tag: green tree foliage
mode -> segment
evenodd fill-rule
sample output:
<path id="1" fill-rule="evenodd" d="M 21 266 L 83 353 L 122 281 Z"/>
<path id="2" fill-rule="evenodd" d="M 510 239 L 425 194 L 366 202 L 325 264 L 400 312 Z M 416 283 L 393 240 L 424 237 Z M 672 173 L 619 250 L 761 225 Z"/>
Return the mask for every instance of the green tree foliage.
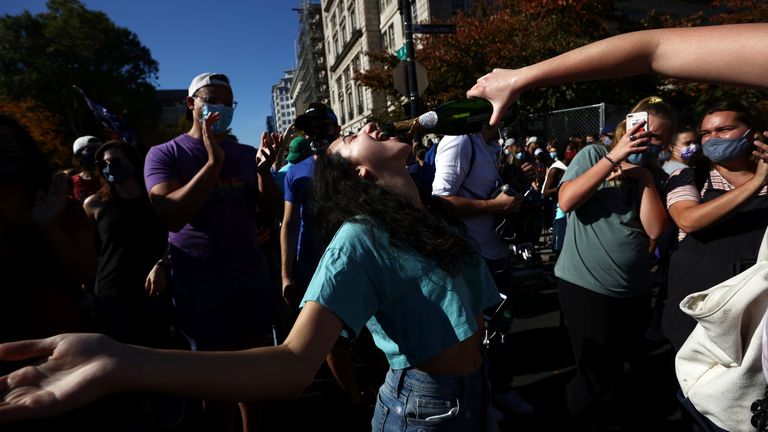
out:
<path id="1" fill-rule="evenodd" d="M 71 86 L 77 85 L 93 100 L 105 106 L 133 128 L 139 142 L 147 138 L 154 129 L 160 112 L 155 103 L 153 82 L 158 72 L 158 64 L 132 31 L 118 26 L 103 12 L 87 10 L 79 0 L 48 0 L 46 12 L 33 15 L 28 12 L 13 16 L 7 15 L 0 17 L 0 97 L 7 101 L 31 100 L 62 122 L 59 129 L 63 135 L 62 140 L 71 143 L 76 136 L 89 134 L 110 138 L 90 111 L 82 98 Z"/>

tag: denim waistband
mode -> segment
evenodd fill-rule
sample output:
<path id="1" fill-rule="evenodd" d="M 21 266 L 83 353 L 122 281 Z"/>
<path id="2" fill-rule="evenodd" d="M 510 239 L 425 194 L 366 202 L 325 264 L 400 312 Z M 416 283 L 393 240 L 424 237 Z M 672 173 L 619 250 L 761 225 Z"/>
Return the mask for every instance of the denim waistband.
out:
<path id="1" fill-rule="evenodd" d="M 412 368 L 398 369 L 390 369 L 385 378 L 385 383 L 397 394 L 404 390 L 407 391 L 413 391 L 427 395 L 436 395 L 470 393 L 483 390 L 486 386 L 487 373 L 485 365 L 474 372 L 466 374 L 446 375 L 434 374 L 421 371 Z"/>

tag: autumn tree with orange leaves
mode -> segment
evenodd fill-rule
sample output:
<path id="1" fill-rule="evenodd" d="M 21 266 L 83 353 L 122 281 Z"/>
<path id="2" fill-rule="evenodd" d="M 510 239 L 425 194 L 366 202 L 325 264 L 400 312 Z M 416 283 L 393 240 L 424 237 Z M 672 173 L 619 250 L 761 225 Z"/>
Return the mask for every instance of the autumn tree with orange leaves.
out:
<path id="1" fill-rule="evenodd" d="M 768 22 L 768 3 L 761 0 L 715 0 L 708 9 L 709 17 L 702 12 L 680 17 L 649 11 L 643 19 L 629 18 L 616 9 L 615 2 L 610 0 L 495 0 L 487 2 L 477 2 L 469 14 L 459 13 L 448 22 L 456 25 L 456 34 L 416 35 L 416 59 L 428 70 L 429 86 L 422 98 L 428 109 L 451 99 L 462 97 L 478 78 L 495 68 L 518 68 L 544 60 L 578 47 L 616 34 L 652 28 L 747 22 Z M 533 113 L 603 102 L 617 105 L 630 106 L 644 96 L 659 94 L 681 110 L 700 111 L 703 106 L 719 98 L 744 95 L 752 101 L 765 100 L 765 92 L 721 87 L 704 83 L 683 83 L 655 75 L 589 82 L 572 83 L 529 90 L 520 97 L 519 106 L 522 113 Z M 391 70 L 398 64 L 394 54 L 385 52 L 371 53 L 375 66 L 358 74 L 357 80 L 375 90 L 386 91 L 395 99 Z M 403 109 L 396 109 L 392 116 L 404 116 Z"/>
<path id="2" fill-rule="evenodd" d="M 63 135 L 59 128 L 61 121 L 56 115 L 48 111 L 39 104 L 28 98 L 15 101 L 0 100 L 0 113 L 15 120 L 30 133 L 31 137 L 40 145 L 40 149 L 54 168 L 63 168 L 71 165 L 71 153 L 70 146 L 62 139 Z"/>
<path id="3" fill-rule="evenodd" d="M 487 2 L 476 2 L 470 13 L 458 13 L 449 23 L 456 25 L 457 33 L 420 35 L 416 36 L 416 59 L 427 69 L 430 84 L 422 98 L 427 107 L 433 107 L 448 100 L 463 97 L 479 77 L 496 68 L 517 68 L 540 61 L 616 33 L 618 19 L 611 0 L 496 0 Z M 629 80 L 618 80 L 613 83 L 577 83 L 531 90 L 522 96 L 519 105 L 523 113 L 530 113 L 562 107 L 607 102 L 628 104 L 627 98 L 654 86 L 656 82 L 651 76 Z M 373 59 L 378 60 L 377 66 L 358 74 L 357 78 L 362 84 L 377 90 L 392 91 L 391 69 L 398 63 L 392 53 L 371 53 Z"/>

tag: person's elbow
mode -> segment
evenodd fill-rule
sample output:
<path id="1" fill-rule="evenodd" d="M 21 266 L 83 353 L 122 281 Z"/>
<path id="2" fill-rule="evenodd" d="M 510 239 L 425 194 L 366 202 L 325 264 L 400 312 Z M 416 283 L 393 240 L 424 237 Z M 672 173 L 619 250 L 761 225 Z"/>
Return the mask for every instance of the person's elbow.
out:
<path id="1" fill-rule="evenodd" d="M 577 199 L 576 195 L 572 189 L 570 183 L 566 182 L 561 185 L 560 190 L 558 196 L 558 205 L 562 211 L 567 213 L 575 210 L 578 205 Z"/>
<path id="2" fill-rule="evenodd" d="M 314 373 L 310 374 L 305 372 L 303 373 L 301 372 L 296 374 L 289 385 L 286 389 L 287 392 L 285 396 L 287 398 L 295 398 L 300 396 L 313 383 L 315 374 Z"/>
<path id="3" fill-rule="evenodd" d="M 162 212 L 158 212 L 158 217 L 160 220 L 166 227 L 170 232 L 177 233 L 187 224 L 186 222 L 177 217 L 173 217 L 172 215 L 162 214 Z"/>
<path id="4" fill-rule="evenodd" d="M 702 228 L 700 222 L 694 218 L 686 214 L 678 217 L 675 220 L 677 227 L 685 233 L 688 234 L 695 232 Z"/>
<path id="5" fill-rule="evenodd" d="M 285 374 L 286 378 L 282 385 L 280 396 L 288 399 L 300 396 L 314 381 L 315 376 L 319 368 L 307 363 L 298 353 L 290 353 L 290 359 L 284 364 L 291 369 L 289 373 Z"/>
<path id="6" fill-rule="evenodd" d="M 648 224 L 648 225 L 645 229 L 647 236 L 652 240 L 657 240 L 666 232 L 668 225 L 668 220 L 666 217 L 662 217 L 652 223 Z"/>
<path id="7" fill-rule="evenodd" d="M 683 201 L 672 205 L 669 209 L 669 214 L 672 219 L 680 230 L 687 234 L 690 234 L 703 228 L 702 217 L 693 210 L 696 205 Z"/>
<path id="8" fill-rule="evenodd" d="M 160 200 L 153 202 L 156 214 L 161 223 L 163 223 L 170 232 L 177 233 L 187 224 L 187 221 L 181 217 L 181 211 L 174 211 L 174 209 L 169 206 L 165 199 L 161 202 L 157 202 Z"/>
<path id="9" fill-rule="evenodd" d="M 558 198 L 558 204 L 561 210 L 566 213 L 571 212 L 576 209 L 577 203 L 569 194 L 561 192 Z"/>

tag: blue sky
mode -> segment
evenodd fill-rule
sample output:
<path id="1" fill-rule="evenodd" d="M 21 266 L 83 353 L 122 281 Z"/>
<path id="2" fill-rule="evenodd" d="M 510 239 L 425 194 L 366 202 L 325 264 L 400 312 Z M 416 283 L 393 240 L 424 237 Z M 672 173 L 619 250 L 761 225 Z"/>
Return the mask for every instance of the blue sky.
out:
<path id="1" fill-rule="evenodd" d="M 283 75 L 284 71 L 295 67 L 295 43 L 299 28 L 298 14 L 291 9 L 299 6 L 300 0 L 219 0 L 215 1 L 187 0 L 81 0 L 88 9 L 104 11 L 113 22 L 134 32 L 159 64 L 159 75 L 155 84 L 158 89 L 186 89 L 195 74 L 208 71 L 225 73 L 230 77 L 238 104 L 232 125 L 233 131 L 244 143 L 258 145 L 261 133 L 265 128 L 265 119 L 271 112 L 271 88 Z M 45 0 L 0 0 L 0 14 L 17 14 L 24 10 L 36 13 L 45 11 Z"/>

